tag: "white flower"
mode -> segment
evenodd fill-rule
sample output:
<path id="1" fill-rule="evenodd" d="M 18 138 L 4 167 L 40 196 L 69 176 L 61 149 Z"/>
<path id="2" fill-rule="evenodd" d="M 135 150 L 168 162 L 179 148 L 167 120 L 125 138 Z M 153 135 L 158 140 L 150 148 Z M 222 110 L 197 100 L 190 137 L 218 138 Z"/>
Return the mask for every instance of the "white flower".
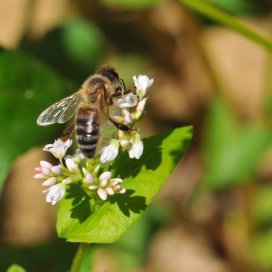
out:
<path id="1" fill-rule="evenodd" d="M 50 175 L 50 172 L 53 166 L 48 162 L 44 161 L 40 161 L 40 167 L 36 167 L 35 170 L 39 173 L 35 175 L 34 178 L 38 179 L 42 179 L 45 178 Z"/>
<path id="2" fill-rule="evenodd" d="M 130 92 L 130 93 L 124 95 L 120 98 L 114 99 L 114 101 L 115 105 L 116 105 L 121 108 L 128 108 L 133 107 L 137 105 L 138 101 L 137 95 L 134 95 L 134 94 Z"/>
<path id="3" fill-rule="evenodd" d="M 72 182 L 72 178 L 71 177 L 67 177 L 69 178 L 64 179 L 61 183 L 55 184 L 42 192 L 45 194 L 46 194 L 46 202 L 48 202 L 54 205 L 60 200 L 64 197 L 66 189 L 66 185 Z M 54 177 L 49 180 L 47 180 L 48 184 L 51 182 L 52 184 L 55 180 L 56 181 Z M 48 186 L 50 185 L 45 184 L 44 185 L 45 181 L 43 184 L 44 186 Z"/>
<path id="4" fill-rule="evenodd" d="M 75 173 L 77 172 L 78 168 L 77 164 L 70 158 L 67 158 L 65 161 L 67 167 L 70 172 Z"/>
<path id="5" fill-rule="evenodd" d="M 137 121 L 138 120 L 139 120 L 142 115 L 143 111 L 144 111 L 145 105 L 147 101 L 148 98 L 146 98 L 148 97 L 144 98 L 137 104 L 136 111 L 132 116 L 133 120 Z"/>
<path id="6" fill-rule="evenodd" d="M 118 136 L 120 143 L 120 145 L 128 150 L 129 156 L 130 158 L 134 158 L 139 159 L 141 156 L 143 152 L 143 142 L 141 141 L 139 133 L 134 131 L 133 132 L 129 132 L 119 131 Z"/>
<path id="7" fill-rule="evenodd" d="M 53 166 L 51 169 L 51 173 L 52 172 L 57 175 L 60 175 L 62 172 L 62 170 L 60 166 L 58 164 L 57 166 Z"/>
<path id="8" fill-rule="evenodd" d="M 57 180 L 56 179 L 55 177 L 52 177 L 48 179 L 41 184 L 44 186 L 51 186 L 55 184 Z"/>
<path id="9" fill-rule="evenodd" d="M 146 75 L 139 75 L 137 76 L 133 76 L 134 83 L 136 88 L 137 95 L 141 98 L 145 96 L 147 89 L 152 85 L 154 80 L 153 79 L 149 79 Z"/>
<path id="10" fill-rule="evenodd" d="M 137 133 L 136 133 L 132 136 L 131 141 L 132 146 L 128 149 L 129 155 L 130 158 L 134 158 L 139 159 L 141 156 L 143 152 L 143 143 L 140 138 L 140 135 Z"/>
<path id="11" fill-rule="evenodd" d="M 60 183 L 56 184 L 43 191 L 44 194 L 46 194 L 46 202 L 48 202 L 54 205 L 60 200 L 64 197 L 65 193 L 65 189 L 66 189 L 65 183 Z"/>
<path id="12" fill-rule="evenodd" d="M 67 150 L 72 144 L 72 140 L 70 139 L 64 142 L 60 139 L 57 139 L 53 144 L 49 144 L 44 147 L 43 150 L 51 153 L 57 158 L 61 160 L 65 155 Z"/>
<path id="13" fill-rule="evenodd" d="M 119 149 L 119 141 L 114 139 L 112 139 L 109 145 L 103 148 L 102 147 L 100 159 L 102 163 L 105 163 L 113 160 L 117 157 Z"/>
<path id="14" fill-rule="evenodd" d="M 105 171 L 107 172 L 102 173 L 99 177 L 100 182 L 99 187 L 97 191 L 98 196 L 103 200 L 106 200 L 109 194 L 110 195 L 114 195 L 114 193 L 120 193 L 122 194 L 126 192 L 126 190 L 119 184 L 121 184 L 123 180 L 119 178 L 117 178 L 111 179 L 112 173 L 109 171 Z"/>

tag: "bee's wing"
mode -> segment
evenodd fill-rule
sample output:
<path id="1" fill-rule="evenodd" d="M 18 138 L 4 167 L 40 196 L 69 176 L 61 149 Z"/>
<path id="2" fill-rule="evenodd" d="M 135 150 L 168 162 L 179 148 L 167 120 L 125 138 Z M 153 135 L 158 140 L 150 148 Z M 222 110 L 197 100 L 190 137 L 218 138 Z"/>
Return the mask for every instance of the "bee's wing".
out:
<path id="1" fill-rule="evenodd" d="M 73 116 L 78 105 L 82 100 L 79 92 L 76 93 L 55 103 L 43 111 L 40 115 L 37 120 L 37 124 L 41 126 L 44 126 L 49 125 L 55 123 L 64 123 L 66 122 Z"/>

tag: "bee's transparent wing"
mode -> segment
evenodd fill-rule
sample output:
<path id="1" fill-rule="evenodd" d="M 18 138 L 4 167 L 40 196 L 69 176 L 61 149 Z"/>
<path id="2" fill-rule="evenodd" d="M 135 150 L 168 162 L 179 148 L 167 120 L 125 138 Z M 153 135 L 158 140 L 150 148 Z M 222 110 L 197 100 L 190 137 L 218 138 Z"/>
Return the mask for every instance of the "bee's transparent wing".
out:
<path id="1" fill-rule="evenodd" d="M 49 125 L 55 123 L 64 123 L 68 121 L 74 114 L 78 104 L 81 102 L 81 97 L 79 92 L 76 93 L 55 103 L 49 107 L 41 113 L 37 120 L 37 124 L 41 126 L 44 126 Z"/>

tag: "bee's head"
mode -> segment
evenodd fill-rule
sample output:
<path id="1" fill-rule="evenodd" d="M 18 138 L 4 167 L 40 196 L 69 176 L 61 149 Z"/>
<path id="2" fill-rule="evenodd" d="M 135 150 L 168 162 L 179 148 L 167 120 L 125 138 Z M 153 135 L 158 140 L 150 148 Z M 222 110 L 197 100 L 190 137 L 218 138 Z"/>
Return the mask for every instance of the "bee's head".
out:
<path id="1" fill-rule="evenodd" d="M 118 73 L 117 73 L 113 67 L 107 66 L 102 66 L 98 71 L 97 73 L 102 75 L 106 77 L 113 83 L 118 83 L 120 81 Z"/>

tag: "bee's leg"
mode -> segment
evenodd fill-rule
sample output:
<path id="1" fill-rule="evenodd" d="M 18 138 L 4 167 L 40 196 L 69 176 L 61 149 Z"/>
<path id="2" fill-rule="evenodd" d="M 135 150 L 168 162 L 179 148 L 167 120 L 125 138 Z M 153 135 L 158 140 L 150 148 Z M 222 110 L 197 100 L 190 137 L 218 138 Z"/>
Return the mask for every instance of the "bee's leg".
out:
<path id="1" fill-rule="evenodd" d="M 61 140 L 64 142 L 66 142 L 70 137 L 72 133 L 75 126 L 75 123 L 73 122 L 71 123 L 64 129 L 63 134 L 61 137 Z"/>
<path id="2" fill-rule="evenodd" d="M 133 131 L 137 129 L 131 128 L 125 125 L 120 123 L 113 119 L 114 118 L 109 117 L 109 121 L 118 129 L 124 131 Z"/>
<path id="3" fill-rule="evenodd" d="M 129 90 L 125 90 L 125 92 L 122 88 L 118 87 L 120 88 L 116 89 L 115 93 L 110 96 L 110 105 L 114 104 L 113 103 L 113 99 L 122 97 L 123 96 L 126 94 L 130 93 L 131 92 L 133 91 Z"/>

